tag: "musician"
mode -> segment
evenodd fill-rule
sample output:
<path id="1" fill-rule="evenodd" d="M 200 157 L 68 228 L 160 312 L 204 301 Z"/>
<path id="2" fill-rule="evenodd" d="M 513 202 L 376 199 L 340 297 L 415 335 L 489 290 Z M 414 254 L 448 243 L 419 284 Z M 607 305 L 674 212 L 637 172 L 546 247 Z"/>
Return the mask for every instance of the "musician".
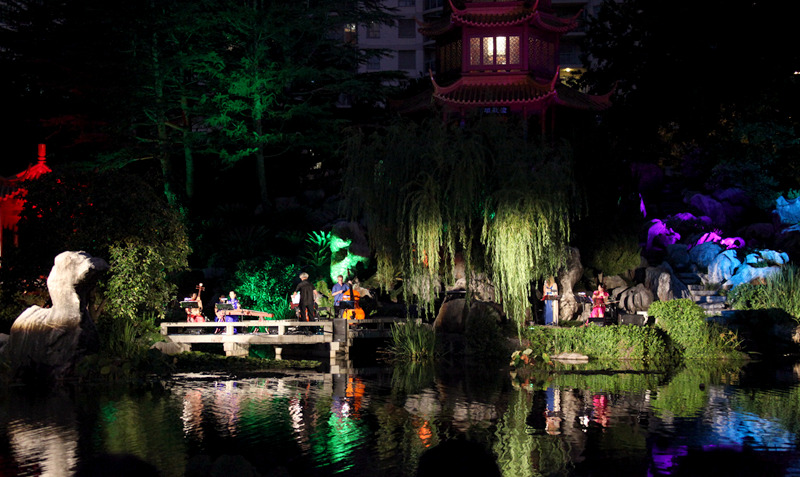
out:
<path id="1" fill-rule="evenodd" d="M 298 306 L 300 320 L 311 321 L 316 321 L 315 306 L 317 292 L 312 284 L 308 280 L 309 275 L 303 271 L 299 276 L 300 281 L 295 288 L 295 292 L 299 292 L 300 297 Z"/>
<path id="2" fill-rule="evenodd" d="M 234 291 L 230 291 L 228 297 L 224 296 L 220 296 L 219 301 L 220 304 L 226 304 L 228 303 L 232 305 L 233 309 L 239 309 L 240 307 L 239 303 L 236 297 L 236 293 Z M 240 321 L 238 316 L 234 315 L 227 315 L 221 316 L 221 312 L 219 309 L 215 309 L 216 321 L 233 322 Z M 215 332 L 218 334 L 223 332 L 223 328 L 217 328 Z M 238 331 L 234 327 L 233 332 L 235 335 Z"/>
<path id="3" fill-rule="evenodd" d="M 186 308 L 185 311 L 187 315 L 187 322 L 204 322 L 205 319 L 202 313 L 202 302 L 199 297 L 199 293 L 194 293 L 189 297 L 185 298 L 184 301 L 188 301 L 197 302 L 198 306 L 191 308 Z"/>
<path id="4" fill-rule="evenodd" d="M 599 283 L 597 290 L 594 291 L 592 295 L 592 304 L 591 318 L 602 318 L 604 317 L 606 302 L 609 296 L 604 287 L 602 283 Z"/>
<path id="5" fill-rule="evenodd" d="M 334 317 L 339 318 L 339 314 L 341 309 L 341 303 L 344 297 L 344 292 L 348 291 L 350 287 L 349 283 L 343 283 L 343 275 L 337 275 L 337 283 L 334 284 L 332 288 L 332 294 L 334 301 Z"/>
<path id="6" fill-rule="evenodd" d="M 558 322 L 558 287 L 553 276 L 549 276 L 543 286 L 543 299 L 545 303 L 544 314 L 544 325 L 552 325 Z"/>

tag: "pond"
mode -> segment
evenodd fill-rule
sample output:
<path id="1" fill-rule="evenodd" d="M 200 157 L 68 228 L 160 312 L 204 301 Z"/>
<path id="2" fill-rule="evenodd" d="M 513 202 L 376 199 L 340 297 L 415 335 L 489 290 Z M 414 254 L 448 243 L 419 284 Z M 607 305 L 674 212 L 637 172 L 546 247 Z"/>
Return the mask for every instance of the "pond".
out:
<path id="1" fill-rule="evenodd" d="M 361 476 L 402 477 L 415 475 L 422 453 L 445 442 L 478 442 L 505 476 L 701 475 L 710 472 L 722 475 L 800 475 L 800 408 L 799 367 L 791 363 L 750 363 L 743 367 L 695 362 L 668 374 L 633 369 L 613 373 L 596 364 L 552 367 L 523 375 L 503 366 L 489 368 L 447 367 L 364 368 L 332 373 L 301 372 L 234 378 L 228 376 L 184 375 L 137 389 L 78 387 L 42 395 L 19 387 L 0 392 L 0 476 L 73 475 L 78 468 L 99 462 L 98 456 L 128 454 L 152 465 L 164 476 L 205 475 L 216 466 L 225 475 L 300 476 Z M 479 459 L 482 454 L 471 452 L 446 464 L 452 469 Z"/>

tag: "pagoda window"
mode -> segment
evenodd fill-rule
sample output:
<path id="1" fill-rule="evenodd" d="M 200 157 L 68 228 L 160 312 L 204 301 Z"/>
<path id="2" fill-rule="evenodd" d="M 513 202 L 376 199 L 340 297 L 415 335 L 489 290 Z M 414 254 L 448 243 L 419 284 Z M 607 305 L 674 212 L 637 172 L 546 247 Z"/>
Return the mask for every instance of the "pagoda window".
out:
<path id="1" fill-rule="evenodd" d="M 520 36 L 504 36 L 495 36 L 469 37 L 469 61 L 470 67 L 503 67 L 509 65 L 520 65 Z"/>

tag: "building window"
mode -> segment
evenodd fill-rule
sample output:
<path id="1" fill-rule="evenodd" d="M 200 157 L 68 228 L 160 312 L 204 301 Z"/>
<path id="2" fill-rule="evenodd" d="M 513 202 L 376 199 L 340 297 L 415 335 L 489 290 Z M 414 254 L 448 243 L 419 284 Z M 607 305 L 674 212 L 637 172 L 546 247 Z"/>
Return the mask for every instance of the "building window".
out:
<path id="1" fill-rule="evenodd" d="M 380 57 L 375 56 L 373 57 L 369 57 L 367 60 L 366 65 L 366 69 L 369 70 L 380 70 L 381 66 L 381 61 Z"/>
<path id="2" fill-rule="evenodd" d="M 441 8 L 443 5 L 443 0 L 424 0 L 424 8 L 425 10 L 429 10 L 437 8 Z"/>
<path id="3" fill-rule="evenodd" d="M 367 38 L 371 38 L 375 39 L 380 38 L 380 32 L 381 26 L 379 23 L 373 22 L 367 25 Z"/>
<path id="4" fill-rule="evenodd" d="M 398 0 L 398 7 L 415 7 L 416 5 L 416 0 Z"/>
<path id="5" fill-rule="evenodd" d="M 399 50 L 398 53 L 398 69 L 405 70 L 416 70 L 416 50 Z"/>
<path id="6" fill-rule="evenodd" d="M 496 37 L 473 37 L 469 39 L 470 43 L 469 57 L 471 66 L 492 66 L 515 65 L 520 64 L 520 36 L 498 36 Z"/>
<path id="7" fill-rule="evenodd" d="M 345 24 L 344 31 L 344 42 L 349 44 L 357 42 L 357 28 L 356 24 L 352 23 L 347 23 L 349 24 Z"/>
<path id="8" fill-rule="evenodd" d="M 416 23 L 414 19 L 399 19 L 398 22 L 398 38 L 416 38 Z"/>

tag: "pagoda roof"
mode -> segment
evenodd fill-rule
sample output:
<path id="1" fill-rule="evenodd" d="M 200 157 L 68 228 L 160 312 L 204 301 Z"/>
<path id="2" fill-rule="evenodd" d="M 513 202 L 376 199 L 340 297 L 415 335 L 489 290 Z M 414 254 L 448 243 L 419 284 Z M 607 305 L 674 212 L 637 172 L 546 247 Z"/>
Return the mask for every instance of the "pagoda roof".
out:
<path id="1" fill-rule="evenodd" d="M 46 164 L 44 159 L 40 158 L 36 164 L 31 164 L 23 171 L 10 178 L 6 178 L 0 177 L 0 200 L 8 199 L 16 194 L 21 188 L 22 190 L 21 182 L 37 179 L 43 175 L 52 172 L 52 171 Z"/>
<path id="2" fill-rule="evenodd" d="M 32 164 L 25 170 L 17 174 L 13 180 L 20 181 L 32 180 L 37 179 L 43 175 L 53 171 L 46 165 L 45 160 L 40 158 L 36 164 Z"/>
<path id="3" fill-rule="evenodd" d="M 539 83 L 528 75 L 521 74 L 519 75 L 472 76 L 464 76 L 451 85 L 444 87 L 439 86 L 434 80 L 434 98 L 446 104 L 458 107 L 484 107 L 488 106 L 509 107 L 523 106 L 544 108 L 553 102 L 556 94 L 553 81 L 549 84 Z"/>
<path id="4" fill-rule="evenodd" d="M 482 28 L 503 27 L 525 24 L 533 24 L 543 30 L 558 33 L 565 33 L 577 27 L 577 19 L 582 11 L 570 18 L 562 18 L 538 10 L 538 0 L 531 7 L 521 3 L 498 2 L 475 4 L 466 4 L 465 8 L 458 9 L 450 0 L 451 11 L 449 15 L 430 22 L 418 22 L 420 33 L 426 36 L 437 36 L 445 33 L 457 26 L 469 26 Z"/>
<path id="5" fill-rule="evenodd" d="M 573 109 L 596 111 L 601 111 L 609 108 L 611 105 L 610 97 L 613 93 L 614 89 L 603 95 L 593 95 L 581 92 L 560 83 L 556 84 L 556 94 L 557 96 L 556 103 Z"/>
<path id="6" fill-rule="evenodd" d="M 489 107 L 509 107 L 516 110 L 525 108 L 532 112 L 545 109 L 554 104 L 560 105 L 573 109 L 595 111 L 603 111 L 611 106 L 610 97 L 613 91 L 603 95 L 592 95 L 580 92 L 558 82 L 558 74 L 548 83 L 540 83 L 529 75 L 519 74 L 520 75 L 464 76 L 449 86 L 443 87 L 433 81 L 434 89 L 433 96 L 437 101 L 456 108 Z"/>

